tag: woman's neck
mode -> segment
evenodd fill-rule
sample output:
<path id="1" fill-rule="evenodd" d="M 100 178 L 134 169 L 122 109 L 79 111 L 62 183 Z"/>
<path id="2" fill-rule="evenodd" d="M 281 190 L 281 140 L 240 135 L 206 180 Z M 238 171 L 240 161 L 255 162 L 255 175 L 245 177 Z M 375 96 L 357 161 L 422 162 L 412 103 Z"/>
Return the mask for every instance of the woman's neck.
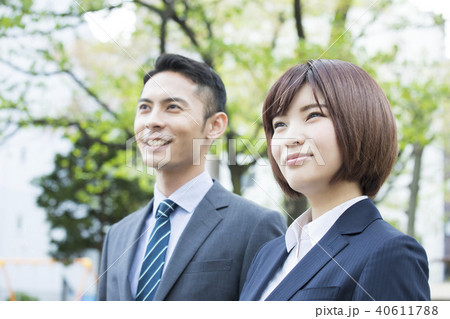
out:
<path id="1" fill-rule="evenodd" d="M 341 181 L 331 185 L 325 190 L 318 191 L 313 194 L 305 194 L 309 201 L 311 205 L 312 215 L 313 220 L 319 217 L 328 211 L 336 207 L 345 202 L 354 198 L 362 195 L 362 192 L 359 186 L 356 182 Z"/>

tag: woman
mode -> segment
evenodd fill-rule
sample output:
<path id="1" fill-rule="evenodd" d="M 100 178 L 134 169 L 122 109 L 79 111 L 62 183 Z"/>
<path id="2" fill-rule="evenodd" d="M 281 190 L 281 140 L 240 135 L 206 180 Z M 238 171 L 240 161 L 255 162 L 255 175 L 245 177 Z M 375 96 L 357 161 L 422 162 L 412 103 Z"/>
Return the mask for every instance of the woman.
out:
<path id="1" fill-rule="evenodd" d="M 350 63 L 336 60 L 314 60 L 302 65 L 295 66 L 282 75 L 269 92 L 263 107 L 263 120 L 268 146 L 268 154 L 276 180 L 286 194 L 294 197 L 304 193 L 312 206 L 291 224 L 285 236 L 272 240 L 261 248 L 251 265 L 240 300 L 429 300 L 428 266 L 426 253 L 416 240 L 403 234 L 385 222 L 371 200 L 388 176 L 397 157 L 397 138 L 395 121 L 387 98 L 372 77 L 362 69 Z"/>

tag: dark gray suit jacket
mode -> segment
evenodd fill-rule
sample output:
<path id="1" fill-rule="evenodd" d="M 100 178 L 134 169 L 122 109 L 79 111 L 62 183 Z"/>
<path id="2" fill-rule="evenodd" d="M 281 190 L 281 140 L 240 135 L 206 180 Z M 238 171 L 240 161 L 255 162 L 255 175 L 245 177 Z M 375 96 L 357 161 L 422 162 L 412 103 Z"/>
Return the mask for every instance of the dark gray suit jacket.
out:
<path id="1" fill-rule="evenodd" d="M 344 212 L 324 236 L 287 275 L 265 300 L 282 301 L 290 300 L 305 301 L 366 301 L 370 300 L 383 301 L 391 300 L 410 301 L 430 300 L 430 289 L 428 283 L 428 264 L 426 252 L 416 240 L 402 233 L 383 220 L 379 212 L 369 198 L 356 203 Z M 268 284 L 288 257 L 284 238 L 278 238 L 264 245 L 255 258 L 249 271 L 247 281 L 240 297 L 244 301 L 259 299 Z"/>
<path id="2" fill-rule="evenodd" d="M 281 214 L 261 207 L 228 191 L 215 180 L 214 184 L 199 204 L 179 240 L 163 275 L 154 300 L 238 300 L 250 265 L 254 256 L 261 245 L 272 239 L 283 235 L 286 229 L 286 223 Z M 147 214 L 152 211 L 153 199 L 146 207 L 130 215 L 111 227 L 104 242 L 99 283 L 99 300 L 133 300 L 129 282 L 130 269 L 135 255 L 138 239 L 141 235 Z"/>

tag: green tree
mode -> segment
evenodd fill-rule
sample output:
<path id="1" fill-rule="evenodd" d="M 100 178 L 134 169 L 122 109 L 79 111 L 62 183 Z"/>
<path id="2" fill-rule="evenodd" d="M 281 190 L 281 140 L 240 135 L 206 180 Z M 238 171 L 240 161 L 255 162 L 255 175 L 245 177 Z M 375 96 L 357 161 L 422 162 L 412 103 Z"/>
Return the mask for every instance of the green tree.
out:
<path id="1" fill-rule="evenodd" d="M 82 136 L 71 136 L 74 142 L 72 150 L 67 154 L 57 154 L 54 161 L 55 169 L 49 174 L 41 177 L 34 182 L 43 190 L 37 201 L 38 205 L 46 210 L 51 229 L 50 237 L 53 248 L 51 252 L 52 257 L 68 262 L 74 257 L 82 257 L 84 252 L 88 248 L 101 252 L 105 232 L 109 225 L 119 221 L 127 214 L 139 208 L 150 200 L 153 189 L 148 178 L 124 166 L 125 158 L 125 152 L 91 141 Z"/>
<path id="2" fill-rule="evenodd" d="M 424 150 L 434 141 L 442 135 L 441 131 L 435 129 L 437 124 L 436 121 L 444 111 L 444 101 L 449 98 L 450 93 L 447 82 L 440 79 L 436 71 L 435 76 L 432 80 L 416 80 L 410 83 L 404 84 L 400 80 L 390 84 L 389 92 L 390 96 L 399 125 L 399 139 L 400 157 L 399 162 L 404 162 L 401 166 L 401 171 L 404 171 L 406 161 L 413 161 L 411 181 L 408 188 L 410 193 L 407 207 L 405 211 L 408 217 L 407 233 L 412 236 L 415 236 L 415 224 L 417 207 L 418 203 Z"/>
<path id="3" fill-rule="evenodd" d="M 168 0 L 150 1 L 138 0 L 123 2 L 100 0 L 73 1 L 68 7 L 39 6 L 33 1 L 1 1 L 3 12 L 0 16 L 0 33 L 2 42 L 11 45 L 11 50 L 0 51 L 0 64 L 8 70 L 24 74 L 24 80 L 15 81 L 7 76 L 0 77 L 0 84 L 7 89 L 0 99 L 0 115 L 10 127 L 0 127 L 0 140 L 18 129 L 29 125 L 61 129 L 73 146 L 69 153 L 56 155 L 54 172 L 35 181 L 43 190 L 38 203 L 46 210 L 53 229 L 63 230 L 63 234 L 54 231 L 54 256 L 61 258 L 80 255 L 85 247 L 100 249 L 99 245 L 108 226 L 151 198 L 152 178 L 126 166 L 126 143 L 133 135 L 132 129 L 136 102 L 142 85 L 140 80 L 158 54 L 170 51 L 181 51 L 204 61 L 215 69 L 223 78 L 228 92 L 229 125 L 221 152 L 226 153 L 234 192 L 240 194 L 244 191 L 242 182 L 260 157 L 265 157 L 266 145 L 258 141 L 264 139 L 260 115 L 263 100 L 269 87 L 288 67 L 312 58 L 341 58 L 362 65 L 376 75 L 376 66 L 393 63 L 396 52 L 370 55 L 362 49 L 358 49 L 352 44 L 367 35 L 370 25 L 390 6 L 392 1 L 360 2 L 345 0 L 326 1 L 322 0 L 302 1 L 298 0 L 264 1 L 243 0 L 229 1 L 207 0 Z M 108 16 L 122 9 L 131 10 L 136 17 L 133 34 L 116 37 L 104 44 L 86 37 L 86 21 L 99 16 Z M 51 116 L 41 109 L 35 110 L 36 102 L 29 93 L 30 88 L 49 91 L 45 80 L 52 78 L 64 82 L 72 93 L 71 103 Z M 312 18 L 324 15 L 331 19 L 325 45 L 318 43 L 310 30 L 304 26 L 305 17 Z M 367 9 L 371 18 L 360 29 L 358 35 L 349 30 L 348 12 L 355 7 Z M 294 218 L 305 209 L 305 200 L 301 198 L 297 202 L 285 200 L 287 211 Z M 15 58 L 19 55 L 28 62 Z"/>

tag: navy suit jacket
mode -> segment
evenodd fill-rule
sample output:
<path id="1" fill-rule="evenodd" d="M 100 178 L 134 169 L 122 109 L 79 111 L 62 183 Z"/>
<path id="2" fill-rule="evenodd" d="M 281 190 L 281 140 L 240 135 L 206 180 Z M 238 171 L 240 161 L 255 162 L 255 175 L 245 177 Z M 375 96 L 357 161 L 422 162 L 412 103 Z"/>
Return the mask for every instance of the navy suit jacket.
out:
<path id="1" fill-rule="evenodd" d="M 324 236 L 301 260 L 272 292 L 265 300 L 412 300 L 430 300 L 428 280 L 428 265 L 426 253 L 416 240 L 402 233 L 383 220 L 379 212 L 370 199 L 365 199 L 347 209 Z M 268 283 L 283 264 L 288 255 L 285 244 L 285 238 L 283 236 L 269 242 L 262 247 L 252 262 L 240 300 L 258 300 Z"/>
<path id="2" fill-rule="evenodd" d="M 280 213 L 266 209 L 228 191 L 216 181 L 195 210 L 176 246 L 158 287 L 154 300 L 238 300 L 251 262 L 258 249 L 266 242 L 283 234 L 286 229 L 286 222 Z M 130 270 L 135 256 L 137 243 L 144 229 L 145 221 L 153 206 L 153 199 L 146 207 L 130 215 L 111 227 L 104 242 L 99 283 L 99 300 L 133 300 L 133 294 L 130 287 Z"/>

